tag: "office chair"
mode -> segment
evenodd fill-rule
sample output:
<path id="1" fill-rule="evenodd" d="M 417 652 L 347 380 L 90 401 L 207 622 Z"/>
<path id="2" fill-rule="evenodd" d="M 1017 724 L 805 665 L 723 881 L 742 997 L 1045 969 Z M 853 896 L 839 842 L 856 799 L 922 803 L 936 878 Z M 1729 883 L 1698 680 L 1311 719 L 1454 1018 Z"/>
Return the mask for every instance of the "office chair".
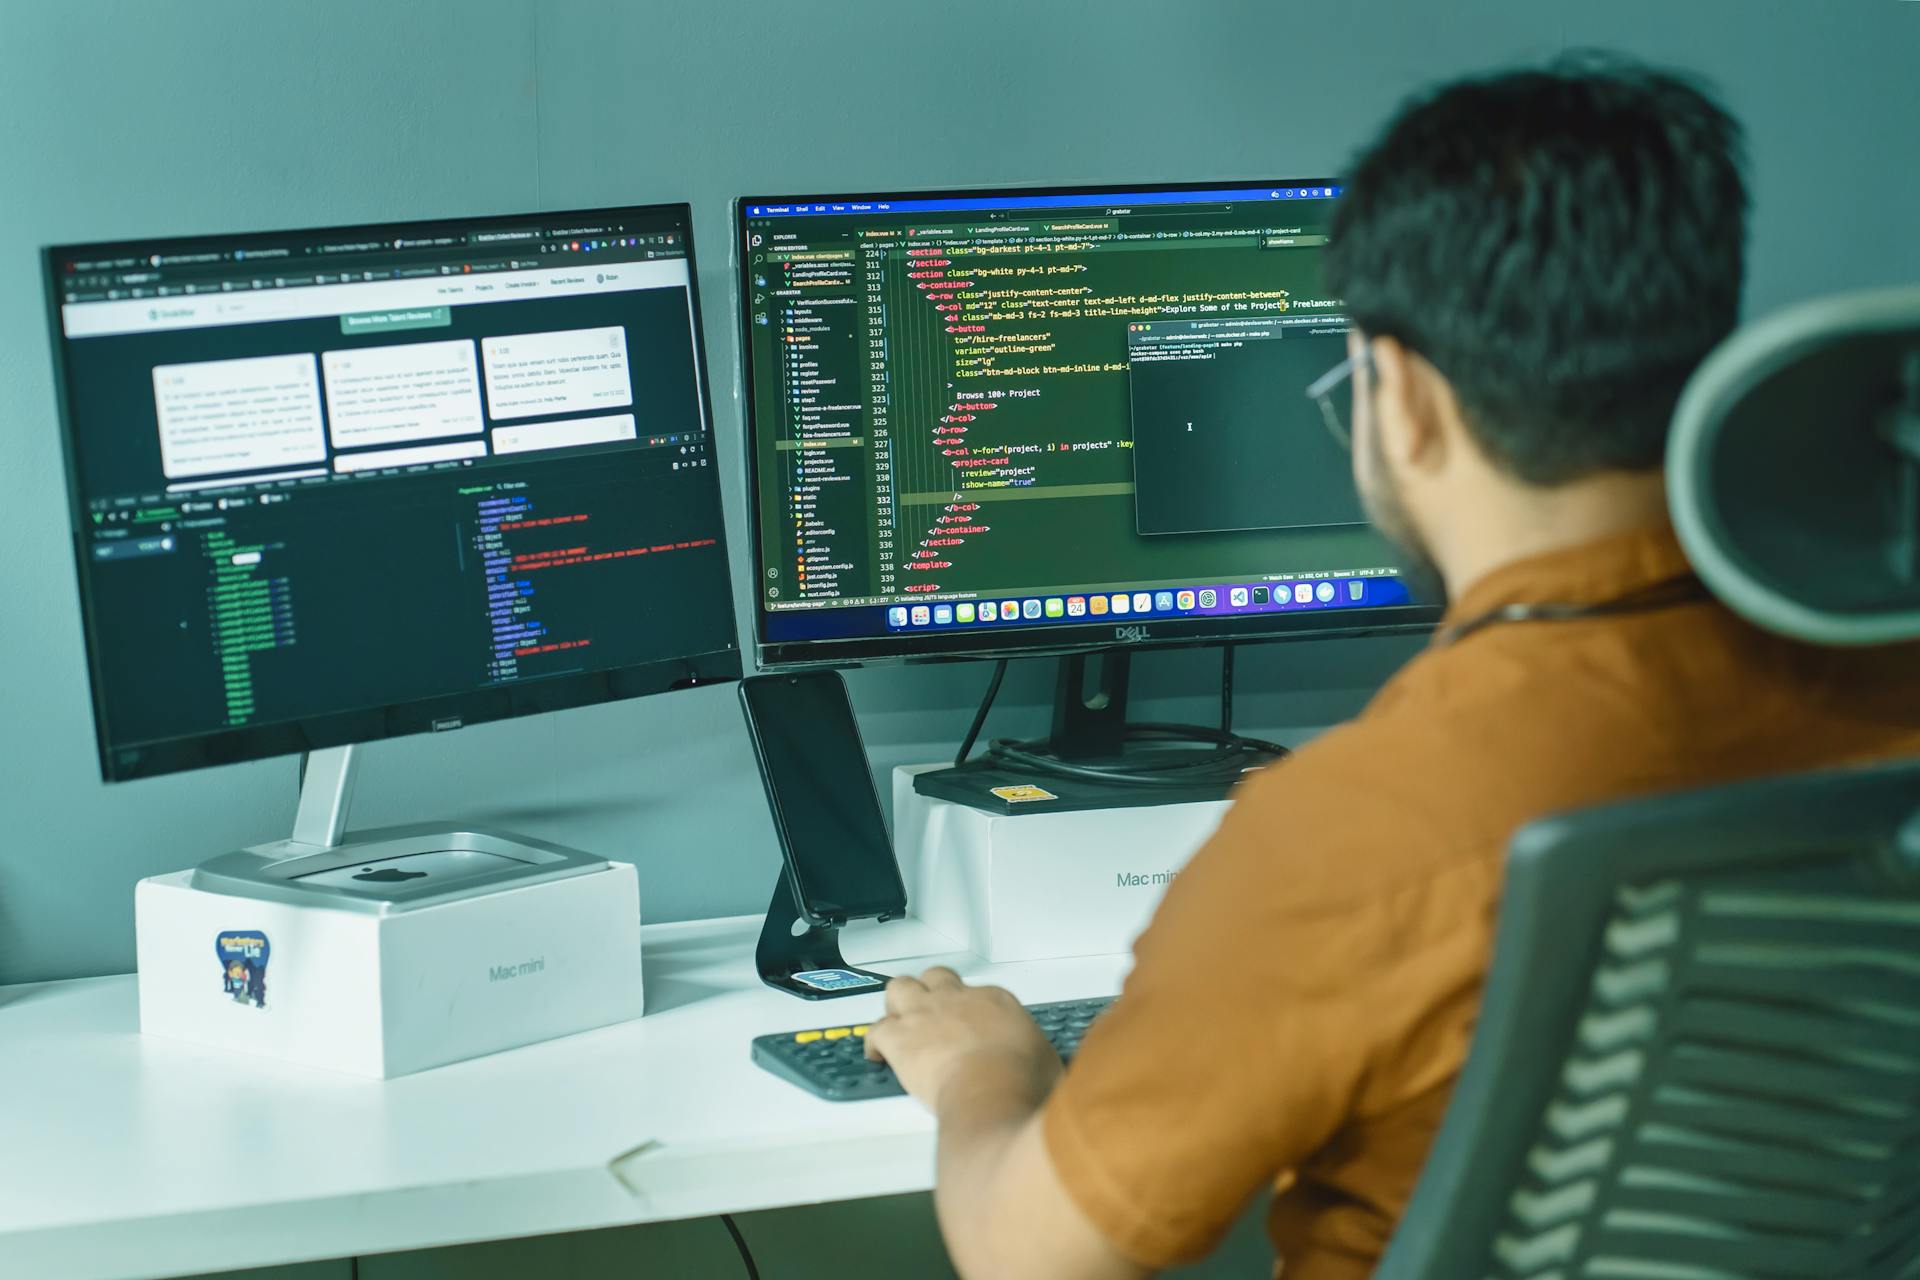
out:
<path id="1" fill-rule="evenodd" d="M 1512 840 L 1491 970 L 1470 1056 L 1407 1212 L 1376 1275 L 1379 1280 L 1710 1280 L 1920 1276 L 1920 760 L 1771 779 L 1621 803 L 1532 823 Z M 1703 364 L 1681 400 L 1668 453 L 1669 496 L 1677 529 L 1703 582 L 1754 624 L 1813 643 L 1854 646 L 1920 638 L 1920 287 L 1818 300 L 1740 331 Z"/>

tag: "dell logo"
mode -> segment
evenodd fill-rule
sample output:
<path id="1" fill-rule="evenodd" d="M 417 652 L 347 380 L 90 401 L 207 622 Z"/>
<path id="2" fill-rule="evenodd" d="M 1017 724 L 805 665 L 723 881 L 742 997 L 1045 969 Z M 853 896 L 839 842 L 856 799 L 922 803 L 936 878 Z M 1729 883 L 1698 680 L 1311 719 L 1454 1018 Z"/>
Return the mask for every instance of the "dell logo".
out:
<path id="1" fill-rule="evenodd" d="M 1122 642 L 1131 643 L 1138 643 L 1147 639 L 1148 633 L 1147 627 L 1143 625 L 1131 625 L 1129 626 L 1116 626 L 1115 631 L 1115 639 Z"/>

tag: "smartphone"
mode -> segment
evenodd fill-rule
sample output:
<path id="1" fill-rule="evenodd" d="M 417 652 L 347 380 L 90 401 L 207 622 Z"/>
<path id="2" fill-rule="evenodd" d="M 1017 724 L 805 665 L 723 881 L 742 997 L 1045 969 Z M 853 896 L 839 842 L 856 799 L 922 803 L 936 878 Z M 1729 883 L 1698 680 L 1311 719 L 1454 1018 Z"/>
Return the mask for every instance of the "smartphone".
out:
<path id="1" fill-rule="evenodd" d="M 782 851 L 789 888 L 802 916 L 814 925 L 836 925 L 852 919 L 901 917 L 906 911 L 906 893 L 844 683 L 837 672 L 828 670 L 755 676 L 740 683 L 740 696 Z"/>

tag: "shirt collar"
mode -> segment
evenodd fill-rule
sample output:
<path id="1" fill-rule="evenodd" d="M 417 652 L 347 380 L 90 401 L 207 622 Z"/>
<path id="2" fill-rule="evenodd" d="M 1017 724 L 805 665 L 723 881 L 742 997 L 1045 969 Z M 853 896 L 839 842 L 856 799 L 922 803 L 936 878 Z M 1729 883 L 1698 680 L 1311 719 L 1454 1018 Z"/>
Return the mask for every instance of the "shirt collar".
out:
<path id="1" fill-rule="evenodd" d="M 1513 604 L 1548 604 L 1593 605 L 1615 600 L 1667 580 L 1689 574 L 1693 571 L 1670 525 L 1663 523 L 1517 560 L 1495 569 L 1474 582 L 1447 607 L 1441 626 L 1457 625 Z"/>

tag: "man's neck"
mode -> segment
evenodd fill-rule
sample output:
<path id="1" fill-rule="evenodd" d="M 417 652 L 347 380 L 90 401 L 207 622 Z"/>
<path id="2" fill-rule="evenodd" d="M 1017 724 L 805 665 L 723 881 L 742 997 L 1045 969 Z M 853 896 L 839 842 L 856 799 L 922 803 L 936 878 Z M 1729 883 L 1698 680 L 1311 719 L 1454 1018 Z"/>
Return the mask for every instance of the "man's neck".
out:
<path id="1" fill-rule="evenodd" d="M 1632 531 L 1666 524 L 1669 520 L 1663 474 L 1658 469 L 1641 472 L 1608 472 L 1549 489 L 1502 482 L 1490 489 L 1467 518 L 1455 524 L 1439 559 L 1450 597 L 1458 600 L 1474 583 L 1508 564 Z"/>

